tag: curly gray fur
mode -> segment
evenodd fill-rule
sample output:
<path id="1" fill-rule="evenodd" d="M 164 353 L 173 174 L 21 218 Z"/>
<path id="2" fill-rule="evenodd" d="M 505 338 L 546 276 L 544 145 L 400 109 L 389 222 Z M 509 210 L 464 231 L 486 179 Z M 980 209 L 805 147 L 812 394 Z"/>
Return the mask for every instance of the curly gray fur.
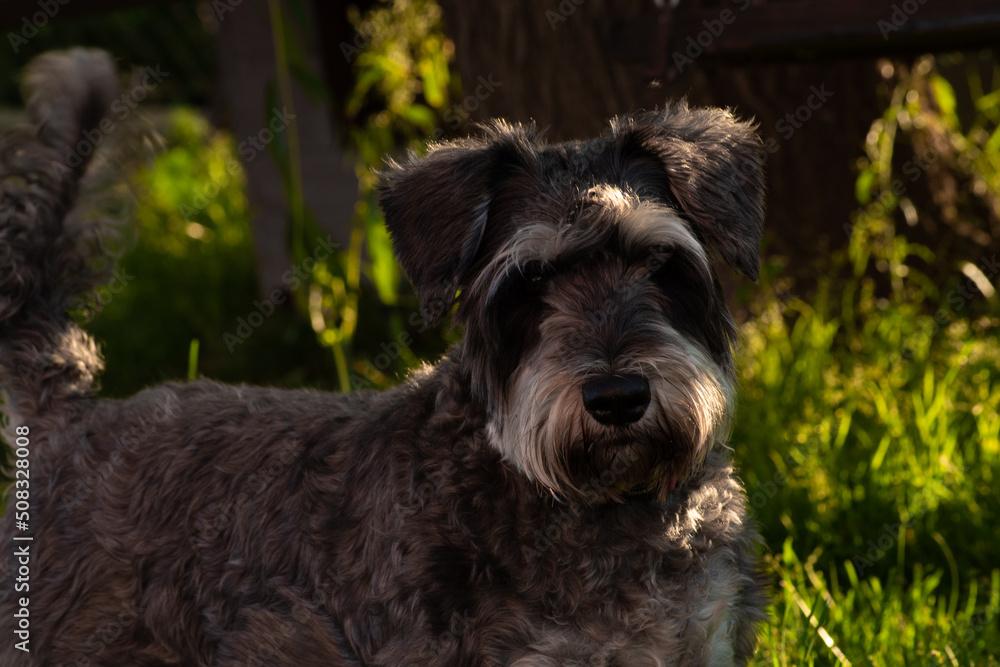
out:
<path id="1" fill-rule="evenodd" d="M 82 169 L 56 169 L 113 95 L 114 68 L 100 53 L 76 51 L 45 56 L 28 73 L 36 132 L 5 145 L 0 184 L 0 364 L 12 425 L 30 429 L 30 542 L 18 542 L 13 510 L 0 531 L 0 664 L 9 665 L 499 666 L 710 667 L 746 664 L 754 651 L 765 600 L 756 558 L 757 540 L 725 445 L 732 408 L 732 325 L 708 256 L 713 252 L 753 276 L 763 220 L 760 147 L 751 127 L 720 111 L 674 109 L 620 119 L 593 141 L 546 146 L 529 128 L 497 122 L 479 137 L 434 147 L 427 157 L 388 166 L 381 199 L 400 261 L 416 285 L 428 319 L 441 318 L 457 297 L 466 337 L 442 360 L 390 391 L 340 394 L 228 386 L 208 381 L 164 384 L 125 400 L 99 400 L 93 386 L 101 361 L 93 343 L 67 314 L 94 285 L 107 258 L 71 209 Z M 579 389 L 588 380 L 620 373 L 647 378 L 652 401 L 628 423 L 601 422 Z M 30 653 L 15 647 L 14 612 L 27 605 L 30 614 Z M 17 559 L 11 544 L 30 550 L 30 566 Z"/>
<path id="2" fill-rule="evenodd" d="M 102 365 L 95 344 L 67 315 L 91 289 L 103 283 L 109 263 L 100 251 L 97 223 L 70 213 L 79 190 L 79 183 L 93 151 L 73 153 L 84 132 L 98 125 L 117 91 L 117 76 L 113 61 L 103 52 L 78 49 L 64 53 L 46 54 L 33 61 L 25 76 L 29 115 L 34 129 L 5 140 L 0 147 L 0 365 L 3 370 L 4 388 L 13 402 L 13 411 L 22 419 L 43 417 L 53 412 L 61 420 L 66 400 L 88 394 Z"/>

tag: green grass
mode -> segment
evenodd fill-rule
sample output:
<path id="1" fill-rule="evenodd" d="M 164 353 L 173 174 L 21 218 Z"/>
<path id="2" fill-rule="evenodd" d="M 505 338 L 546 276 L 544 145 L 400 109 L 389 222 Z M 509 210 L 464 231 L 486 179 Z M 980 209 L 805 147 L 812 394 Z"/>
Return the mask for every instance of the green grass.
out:
<path id="1" fill-rule="evenodd" d="M 776 263 L 766 266 L 760 296 L 751 304 L 740 368 L 742 388 L 733 439 L 752 510 L 764 534 L 766 564 L 776 583 L 771 615 L 755 665 L 997 665 L 1000 661 L 1000 501 L 994 489 L 1000 472 L 1000 312 L 994 254 L 945 231 L 936 251 L 909 242 L 897 231 L 917 224 L 923 214 L 941 220 L 953 209 L 978 229 L 989 229 L 1000 192 L 1000 69 L 987 86 L 970 67 L 971 119 L 959 120 L 952 86 L 936 73 L 933 59 L 923 58 L 901 76 L 885 114 L 873 122 L 856 184 L 860 213 L 844 227 L 851 237 L 847 248 L 813 273 L 822 276 L 816 288 L 798 297 Z M 950 200 L 943 196 L 940 211 L 917 211 L 913 201 L 892 191 L 906 155 L 924 154 L 935 145 L 934 169 L 945 171 L 962 184 Z"/>
<path id="2" fill-rule="evenodd" d="M 864 277 L 822 282 L 809 301 L 777 298 L 777 271 L 772 267 L 744 331 L 740 402 L 733 439 L 754 516 L 761 525 L 766 544 L 767 565 L 775 580 L 775 599 L 756 665 L 996 665 L 1000 659 L 1000 573 L 996 540 L 1000 505 L 993 486 L 1000 475 L 1000 349 L 996 300 L 980 296 L 973 322 L 947 310 L 946 325 L 927 328 L 928 319 L 940 304 L 910 287 L 919 279 L 915 272 L 879 298 L 876 278 Z M 902 263 L 916 253 L 904 243 L 896 243 Z"/>
<path id="3" fill-rule="evenodd" d="M 771 611 L 773 618 L 766 630 L 754 665 L 833 665 L 842 664 L 888 666 L 909 665 L 998 665 L 1000 598 L 1000 570 L 995 570 L 985 582 L 973 576 L 963 592 L 960 587 L 944 583 L 948 575 L 940 569 L 928 568 L 919 563 L 890 566 L 877 576 L 860 576 L 849 561 L 825 573 L 816 569 L 817 552 L 802 560 L 788 540 L 781 554 L 771 558 L 770 565 L 779 574 L 779 584 Z"/>

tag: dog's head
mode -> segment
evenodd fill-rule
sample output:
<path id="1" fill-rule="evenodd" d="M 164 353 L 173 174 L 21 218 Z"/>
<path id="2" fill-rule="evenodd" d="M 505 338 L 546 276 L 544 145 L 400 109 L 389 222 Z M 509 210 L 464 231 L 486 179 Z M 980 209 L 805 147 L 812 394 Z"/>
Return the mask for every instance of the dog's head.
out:
<path id="1" fill-rule="evenodd" d="M 466 326 L 466 338 L 457 354 L 477 397 L 488 406 L 490 439 L 508 461 L 530 478 L 558 494 L 590 502 L 622 501 L 633 495 L 663 499 L 699 465 L 712 445 L 726 439 L 732 406 L 732 346 L 735 334 L 711 261 L 716 253 L 735 269 L 756 280 L 763 221 L 763 149 L 751 126 L 718 109 L 688 109 L 683 103 L 667 110 L 615 119 L 601 138 L 545 146 L 529 127 L 492 123 L 480 137 L 432 146 L 425 157 L 389 167 L 382 184 L 381 201 L 400 262 L 418 290 L 425 319 L 436 322 L 459 300 L 457 320 Z"/>

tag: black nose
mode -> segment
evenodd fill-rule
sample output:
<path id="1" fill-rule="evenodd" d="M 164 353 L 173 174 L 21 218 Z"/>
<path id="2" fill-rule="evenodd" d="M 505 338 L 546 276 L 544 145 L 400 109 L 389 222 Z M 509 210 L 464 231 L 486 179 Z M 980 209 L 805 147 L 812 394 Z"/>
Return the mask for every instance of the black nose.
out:
<path id="1" fill-rule="evenodd" d="M 588 380 L 582 387 L 584 405 L 587 410 L 598 422 L 608 425 L 623 425 L 635 422 L 643 416 L 651 398 L 649 385 L 646 379 L 640 375 L 604 375 Z"/>

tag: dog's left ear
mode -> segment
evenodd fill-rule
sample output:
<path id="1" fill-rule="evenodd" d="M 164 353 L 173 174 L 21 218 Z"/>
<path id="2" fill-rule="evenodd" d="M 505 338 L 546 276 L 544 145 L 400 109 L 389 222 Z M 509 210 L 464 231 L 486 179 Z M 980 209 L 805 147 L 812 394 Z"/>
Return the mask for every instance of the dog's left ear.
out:
<path id="1" fill-rule="evenodd" d="M 764 149 L 753 124 L 737 120 L 727 111 L 715 108 L 689 109 L 686 103 L 681 102 L 660 112 L 651 112 L 613 119 L 611 129 L 625 162 L 637 154 L 655 158 L 666 173 L 670 193 L 701 238 L 713 246 L 731 266 L 753 280 L 759 276 L 759 256 L 765 212 Z"/>
<path id="2" fill-rule="evenodd" d="M 380 174 L 379 199 L 398 259 L 417 291 L 424 320 L 433 325 L 446 315 L 455 301 L 458 290 L 468 282 L 485 232 L 492 199 L 510 175 L 526 164 L 532 128 L 497 122 L 484 129 L 484 137 L 433 145 L 422 159 L 413 153 L 403 165 L 390 160 L 386 169 Z"/>

